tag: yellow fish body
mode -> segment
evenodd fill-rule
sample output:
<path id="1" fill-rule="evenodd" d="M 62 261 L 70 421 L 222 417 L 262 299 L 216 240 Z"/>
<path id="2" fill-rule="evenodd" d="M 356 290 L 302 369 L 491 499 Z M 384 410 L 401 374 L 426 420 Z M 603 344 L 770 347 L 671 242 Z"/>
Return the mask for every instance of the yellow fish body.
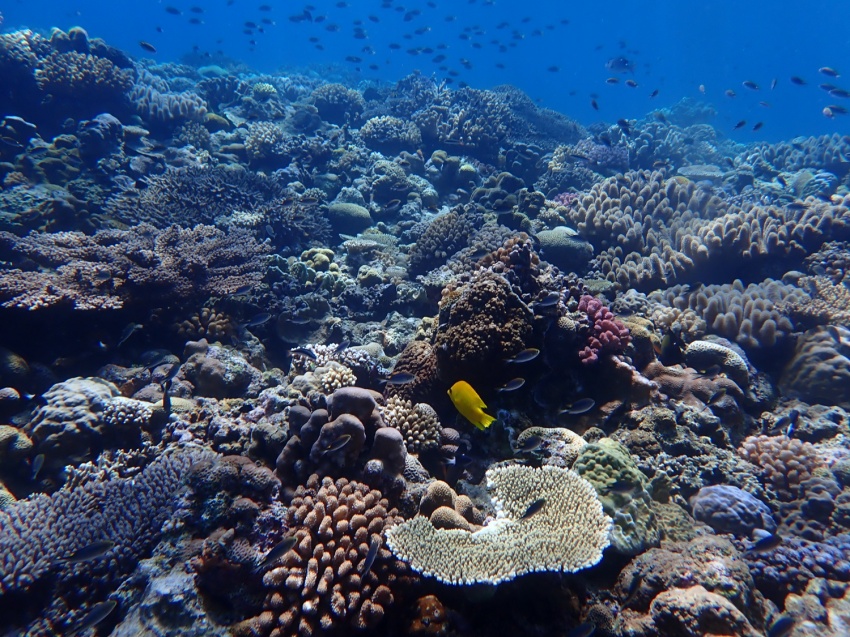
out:
<path id="1" fill-rule="evenodd" d="M 487 407 L 481 398 L 473 388 L 465 381 L 462 380 L 455 383 L 447 392 L 458 412 L 480 430 L 485 430 L 497 419 L 483 411 Z"/>

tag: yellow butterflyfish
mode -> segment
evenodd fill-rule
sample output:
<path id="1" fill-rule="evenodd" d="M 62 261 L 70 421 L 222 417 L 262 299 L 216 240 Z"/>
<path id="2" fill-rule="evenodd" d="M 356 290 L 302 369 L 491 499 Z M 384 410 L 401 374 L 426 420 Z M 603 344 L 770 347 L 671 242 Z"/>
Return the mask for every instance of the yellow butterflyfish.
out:
<path id="1" fill-rule="evenodd" d="M 483 411 L 487 407 L 481 398 L 473 388 L 465 381 L 457 381 L 447 392 L 458 412 L 480 430 L 485 430 L 497 419 Z"/>

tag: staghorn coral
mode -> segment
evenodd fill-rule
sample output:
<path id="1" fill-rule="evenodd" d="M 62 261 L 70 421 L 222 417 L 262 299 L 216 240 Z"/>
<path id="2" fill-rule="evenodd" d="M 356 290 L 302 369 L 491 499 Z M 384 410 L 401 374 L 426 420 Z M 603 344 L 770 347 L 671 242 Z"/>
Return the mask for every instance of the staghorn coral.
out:
<path id="1" fill-rule="evenodd" d="M 20 634 L 35 635 L 69 634 L 96 602 L 105 599 L 151 550 L 159 540 L 162 526 L 171 516 L 176 504 L 176 495 L 190 466 L 206 458 L 208 454 L 201 452 L 184 452 L 164 456 L 149 465 L 131 479 L 94 480 L 74 488 L 61 490 L 50 496 L 41 495 L 13 504 L 0 512 L 0 551 L 6 557 L 0 564 L 0 607 L 5 627 L 17 626 Z M 56 558 L 68 555 L 98 540 L 111 540 L 116 544 L 104 558 L 56 568 Z"/>
<path id="2" fill-rule="evenodd" d="M 340 84 L 326 84 L 315 89 L 311 95 L 310 100 L 317 110 L 322 119 L 333 124 L 341 125 L 347 123 L 354 123 L 359 117 L 363 110 L 365 103 L 360 93 L 355 90 L 347 88 Z"/>
<path id="3" fill-rule="evenodd" d="M 464 88 L 456 91 L 444 89 L 437 92 L 430 104 L 412 115 L 413 122 L 419 127 L 423 141 L 429 151 L 445 147 L 462 149 L 464 153 L 486 160 L 497 158 L 500 145 L 507 136 L 510 110 L 499 95 L 494 92 L 469 88 Z"/>
<path id="4" fill-rule="evenodd" d="M 413 403 L 398 396 L 391 396 L 381 410 L 382 416 L 387 425 L 399 430 L 404 436 L 407 449 L 412 453 L 419 453 L 439 446 L 440 440 L 441 426 L 439 418 L 435 410 L 429 405 L 425 403 Z"/>
<path id="5" fill-rule="evenodd" d="M 90 237 L 78 232 L 32 234 L 23 239 L 7 233 L 0 233 L 0 252 L 8 261 L 38 263 L 42 270 L 4 270 L 0 272 L 0 302 L 5 306 L 32 310 L 58 305 L 68 305 L 76 309 L 114 309 L 134 304 L 190 302 L 194 299 L 205 299 L 214 294 L 227 294 L 245 285 L 257 286 L 263 278 L 266 247 L 258 243 L 244 230 L 233 230 L 228 234 L 209 226 L 200 225 L 190 230 L 174 226 L 161 230 L 143 224 L 126 231 L 116 230 L 101 231 Z"/>
<path id="6" fill-rule="evenodd" d="M 364 123 L 360 130 L 360 135 L 367 147 L 388 154 L 397 154 L 404 150 L 414 151 L 420 146 L 422 141 L 420 131 L 414 123 L 390 116 L 381 116 L 371 118 Z"/>
<path id="7" fill-rule="evenodd" d="M 141 191 L 121 192 L 110 198 L 105 207 L 106 213 L 113 218 L 126 224 L 149 223 L 157 227 L 165 227 L 175 223 L 188 228 L 199 223 L 217 223 L 218 217 L 228 215 L 236 211 L 253 212 L 283 196 L 284 191 L 276 182 L 262 175 L 240 168 L 187 166 L 182 168 L 170 168 L 161 175 L 151 176 L 146 179 L 147 187 Z"/>
<path id="8" fill-rule="evenodd" d="M 480 222 L 479 216 L 471 208 L 457 207 L 445 214 L 437 217 L 429 223 L 426 229 L 416 241 L 410 252 L 410 272 L 418 274 L 422 274 L 444 263 L 453 255 L 470 244 L 476 227 Z"/>
<path id="9" fill-rule="evenodd" d="M 418 516 L 387 531 L 387 542 L 394 553 L 416 571 L 449 584 L 497 583 L 513 579 L 526 573 L 542 571 L 574 572 L 597 564 L 608 541 L 611 520 L 604 514 L 593 487 L 571 470 L 548 466 L 536 469 L 519 464 L 489 469 L 486 478 L 497 512 L 497 518 L 474 533 L 459 529 L 437 529 L 426 517 Z M 542 498 L 546 505 L 537 513 L 521 521 L 530 504 Z"/>
<path id="10" fill-rule="evenodd" d="M 280 560 L 280 565 L 267 570 L 263 576 L 263 583 L 268 591 L 262 614 L 234 626 L 235 636 L 303 637 L 345 630 L 363 631 L 375 629 L 403 589 L 413 579 L 406 564 L 396 559 L 383 544 L 383 534 L 401 519 L 380 492 L 358 482 L 345 479 L 320 478 L 314 474 L 306 484 L 298 487 L 285 515 L 285 523 L 299 543 Z M 363 573 L 363 564 L 372 542 L 382 543 L 368 573 Z"/>

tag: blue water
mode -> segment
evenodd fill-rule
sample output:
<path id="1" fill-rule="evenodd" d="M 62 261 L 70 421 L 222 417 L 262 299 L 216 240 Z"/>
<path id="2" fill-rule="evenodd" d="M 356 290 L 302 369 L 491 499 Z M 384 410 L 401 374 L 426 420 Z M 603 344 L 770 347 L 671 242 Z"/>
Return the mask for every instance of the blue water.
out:
<path id="1" fill-rule="evenodd" d="M 822 108 L 834 103 L 850 108 L 850 101 L 830 96 L 817 85 L 826 82 L 850 89 L 850 82 L 844 76 L 834 79 L 817 72 L 825 65 L 850 74 L 850 29 L 850 2 L 819 0 L 804 3 L 787 1 L 635 2 L 521 2 L 516 0 L 394 1 L 385 9 L 380 0 L 352 0 L 341 8 L 335 0 L 309 0 L 303 3 L 266 1 L 271 11 L 258 10 L 265 0 L 220 0 L 193 3 L 176 0 L 132 2 L 17 0 L 2 7 L 6 31 L 25 26 L 37 30 L 78 26 L 133 55 L 154 57 L 159 62 L 177 61 L 195 48 L 201 55 L 232 57 L 263 73 L 310 69 L 355 83 L 362 80 L 395 81 L 416 69 L 440 79 L 455 71 L 455 80 L 479 88 L 512 83 L 543 105 L 568 114 L 583 123 L 641 117 L 653 109 L 671 105 L 686 95 L 716 107 L 715 127 L 740 141 L 789 139 L 796 136 L 850 131 L 849 116 L 823 117 Z M 606 69 L 606 60 L 621 55 L 635 64 L 634 73 L 616 74 Z M 291 22 L 287 17 L 300 14 L 310 4 L 314 21 Z M 158 52 L 152 56 L 139 48 L 139 39 L 153 44 Z M 243 33 L 246 21 L 254 22 L 266 32 Z M 366 38 L 354 38 L 355 20 L 361 20 Z M 792 85 L 789 78 L 795 75 L 807 80 L 805 86 Z M 434 53 L 409 54 L 407 49 L 432 48 Z M 743 87 L 744 80 L 760 85 L 758 92 Z M 438 53 L 447 56 L 442 64 L 431 61 Z M 634 89 L 623 83 L 629 77 L 639 84 Z M 181 15 L 167 14 L 166 5 L 179 10 Z M 748 122 L 740 130 L 732 128 L 740 119 Z M 362 58 L 363 62 L 346 62 L 348 55 Z M 422 12 L 405 21 L 406 13 L 416 10 Z M 760 131 L 750 130 L 756 122 L 764 122 Z M 339 25 L 339 32 L 328 31 L 328 24 Z M 617 84 L 605 83 L 612 75 L 620 80 Z M 388 48 L 391 42 L 401 44 L 399 51 Z M 595 94 L 599 112 L 590 105 Z M 729 88 L 737 94 L 731 98 L 724 94 Z"/>

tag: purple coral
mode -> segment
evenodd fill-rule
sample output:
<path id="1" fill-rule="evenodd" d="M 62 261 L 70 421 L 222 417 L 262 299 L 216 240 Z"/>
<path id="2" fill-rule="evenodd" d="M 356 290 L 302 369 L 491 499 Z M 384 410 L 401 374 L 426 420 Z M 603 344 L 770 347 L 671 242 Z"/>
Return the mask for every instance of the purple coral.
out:
<path id="1" fill-rule="evenodd" d="M 586 364 L 591 364 L 596 362 L 602 354 L 609 354 L 623 351 L 630 341 L 630 334 L 628 328 L 620 321 L 616 319 L 611 311 L 599 300 L 589 295 L 584 295 L 580 297 L 578 309 L 586 314 L 591 327 L 587 337 L 585 347 L 580 350 L 579 355 L 582 362 Z"/>

